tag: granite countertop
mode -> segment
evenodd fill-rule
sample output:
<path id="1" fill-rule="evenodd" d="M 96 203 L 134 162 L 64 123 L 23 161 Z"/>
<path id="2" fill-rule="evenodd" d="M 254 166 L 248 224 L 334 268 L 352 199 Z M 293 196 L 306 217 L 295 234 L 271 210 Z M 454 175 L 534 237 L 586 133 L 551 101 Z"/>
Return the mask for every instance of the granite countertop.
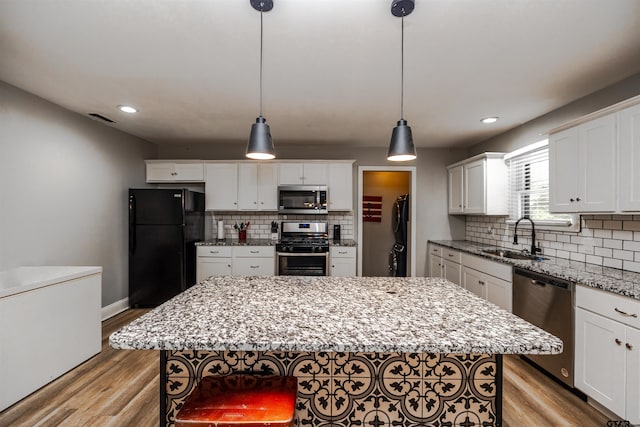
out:
<path id="1" fill-rule="evenodd" d="M 354 247 L 358 246 L 357 245 L 356 241 L 352 239 L 344 239 L 337 241 L 330 239 L 329 238 L 329 242 L 330 246 Z"/>
<path id="2" fill-rule="evenodd" d="M 59 283 L 65 281 L 71 280 L 95 274 L 102 273 L 102 267 L 96 266 L 31 266 L 27 267 L 20 267 L 0 272 L 0 298 L 10 296 Z"/>
<path id="3" fill-rule="evenodd" d="M 444 353 L 535 354 L 557 354 L 563 349 L 561 340 L 514 315 L 480 298 L 447 280 L 438 278 L 311 277 L 293 276 L 260 277 L 256 276 L 228 277 L 211 278 L 198 284 L 141 317 L 110 336 L 110 345 L 117 349 L 177 350 L 219 350 L 363 352 L 421 352 Z"/>
<path id="4" fill-rule="evenodd" d="M 484 253 L 482 249 L 494 248 L 496 246 L 467 241 L 429 241 L 429 242 L 508 264 L 532 271 L 576 282 L 580 284 L 640 300 L 640 273 L 631 272 L 603 266 L 542 255 L 546 259 L 541 261 L 519 260 L 504 258 Z"/>
<path id="5" fill-rule="evenodd" d="M 211 239 L 195 243 L 196 246 L 275 246 L 278 241 L 270 239 L 248 239 L 245 241 L 241 242 L 237 239 L 226 239 L 222 241 L 218 241 L 217 239 Z"/>
<path id="6" fill-rule="evenodd" d="M 279 241 L 270 239 L 247 239 L 246 241 L 242 242 L 236 239 L 227 239 L 223 241 L 217 241 L 217 239 L 210 239 L 204 241 L 196 242 L 195 246 L 273 246 L 280 242 Z M 344 239 L 336 242 L 329 238 L 329 246 L 335 246 L 354 247 L 358 245 L 354 239 Z"/>

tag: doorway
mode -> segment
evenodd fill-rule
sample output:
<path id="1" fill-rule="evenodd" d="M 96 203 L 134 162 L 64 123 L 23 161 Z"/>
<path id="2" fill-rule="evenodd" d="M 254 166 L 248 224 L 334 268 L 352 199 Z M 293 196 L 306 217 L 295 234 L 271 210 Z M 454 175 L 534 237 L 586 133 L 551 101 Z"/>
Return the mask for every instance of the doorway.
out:
<path id="1" fill-rule="evenodd" d="M 358 223 L 359 244 L 358 259 L 360 275 L 371 277 L 390 277 L 390 266 L 393 258 L 391 254 L 396 238 L 394 231 L 394 218 L 395 210 L 394 205 L 398 196 L 409 194 L 409 205 L 407 227 L 406 252 L 407 276 L 415 276 L 415 253 L 414 249 L 415 233 L 415 228 L 412 224 L 412 218 L 415 218 L 415 201 L 411 199 L 415 193 L 415 167 L 360 167 Z"/>

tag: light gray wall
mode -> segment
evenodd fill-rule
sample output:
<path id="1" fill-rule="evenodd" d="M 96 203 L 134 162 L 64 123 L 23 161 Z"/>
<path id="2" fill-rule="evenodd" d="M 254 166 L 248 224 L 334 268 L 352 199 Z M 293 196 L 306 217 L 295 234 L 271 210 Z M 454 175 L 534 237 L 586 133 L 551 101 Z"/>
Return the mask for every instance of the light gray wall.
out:
<path id="1" fill-rule="evenodd" d="M 416 166 L 417 174 L 417 193 L 415 197 L 417 216 L 415 220 L 417 241 L 416 246 L 416 275 L 428 275 L 427 250 L 427 239 L 464 239 L 465 231 L 465 219 L 461 217 L 447 215 L 447 177 L 446 166 L 466 156 L 466 149 L 435 149 L 419 148 L 417 152 L 418 158 L 413 162 L 402 163 L 402 166 Z M 386 161 L 387 147 L 355 147 L 327 143 L 309 144 L 278 144 L 276 139 L 274 142 L 278 159 L 326 159 L 330 160 L 349 159 L 356 160 L 355 169 L 359 166 L 398 166 L 398 163 Z M 171 145 L 160 145 L 158 149 L 158 158 L 171 159 L 239 160 L 244 159 L 244 146 L 231 144 L 173 144 Z M 354 194 L 357 194 L 357 180 L 354 178 Z"/>
<path id="2" fill-rule="evenodd" d="M 579 99 L 500 135 L 470 147 L 468 155 L 472 156 L 484 152 L 492 151 L 501 152 L 509 152 L 543 139 L 545 134 L 550 130 L 572 120 L 635 96 L 640 95 L 640 72 L 617 83 Z"/>
<path id="3" fill-rule="evenodd" d="M 21 266 L 62 265 L 97 265 L 103 267 L 102 306 L 128 297 L 127 208 L 128 187 L 145 186 L 144 158 L 155 158 L 156 149 L 155 145 L 71 112 L 0 81 L 0 204 L 0 270 Z"/>

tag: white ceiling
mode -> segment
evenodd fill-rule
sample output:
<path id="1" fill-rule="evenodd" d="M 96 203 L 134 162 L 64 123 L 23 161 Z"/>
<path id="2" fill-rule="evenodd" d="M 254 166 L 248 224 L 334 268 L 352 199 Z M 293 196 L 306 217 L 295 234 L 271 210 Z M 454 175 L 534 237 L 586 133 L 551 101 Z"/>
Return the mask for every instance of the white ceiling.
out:
<path id="1" fill-rule="evenodd" d="M 114 127 L 154 142 L 236 142 L 244 145 L 259 109 L 259 35 L 260 15 L 247 0 L 0 0 L 0 79 L 81 114 L 96 112 L 115 120 Z M 414 12 L 405 19 L 405 113 L 418 147 L 464 146 L 487 139 L 640 71 L 640 0 L 417 0 Z M 264 14 L 264 113 L 276 144 L 313 142 L 344 143 L 366 146 L 386 146 L 400 113 L 400 49 L 401 19 L 390 15 L 391 0 L 274 0 L 274 9 Z M 118 104 L 132 104 L 141 110 L 137 115 L 127 115 L 116 110 Z M 501 116 L 498 124 L 482 125 L 479 119 L 494 115 Z"/>

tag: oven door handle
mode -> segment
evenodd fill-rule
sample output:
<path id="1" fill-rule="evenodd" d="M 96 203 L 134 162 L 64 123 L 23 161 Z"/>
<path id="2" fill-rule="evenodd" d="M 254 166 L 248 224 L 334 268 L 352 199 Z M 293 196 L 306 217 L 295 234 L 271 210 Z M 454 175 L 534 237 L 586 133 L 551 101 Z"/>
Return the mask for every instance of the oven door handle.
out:
<path id="1" fill-rule="evenodd" d="M 328 251 L 323 253 L 323 252 L 302 253 L 280 252 L 276 252 L 277 257 L 278 256 L 295 257 L 308 257 L 317 256 L 315 257 L 323 256 L 325 257 L 329 255 Z"/>

